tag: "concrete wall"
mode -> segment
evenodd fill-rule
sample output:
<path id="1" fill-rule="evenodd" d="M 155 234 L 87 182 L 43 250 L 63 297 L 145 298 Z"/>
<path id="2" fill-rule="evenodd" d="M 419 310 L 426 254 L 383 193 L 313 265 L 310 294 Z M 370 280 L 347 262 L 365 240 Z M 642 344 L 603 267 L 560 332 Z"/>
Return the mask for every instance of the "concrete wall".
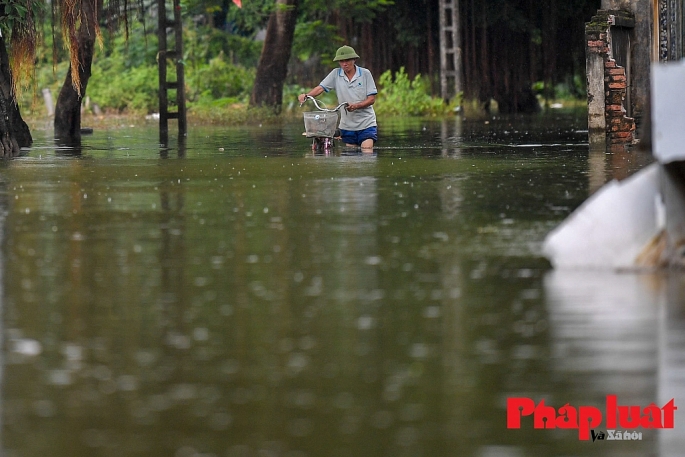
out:
<path id="1" fill-rule="evenodd" d="M 605 139 L 606 129 L 605 104 L 604 79 L 604 58 L 602 54 L 598 52 L 586 52 L 587 89 L 588 97 L 588 128 L 590 133 L 591 143 L 597 143 L 602 148 Z"/>

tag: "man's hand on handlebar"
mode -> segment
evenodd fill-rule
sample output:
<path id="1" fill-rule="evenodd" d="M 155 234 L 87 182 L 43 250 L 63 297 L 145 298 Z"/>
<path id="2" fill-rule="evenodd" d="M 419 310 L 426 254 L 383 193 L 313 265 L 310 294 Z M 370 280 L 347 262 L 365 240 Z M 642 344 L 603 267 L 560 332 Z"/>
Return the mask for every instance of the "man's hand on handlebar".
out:
<path id="1" fill-rule="evenodd" d="M 301 106 L 306 102 L 307 98 L 314 98 L 306 94 L 303 93 L 298 95 L 298 100 Z"/>

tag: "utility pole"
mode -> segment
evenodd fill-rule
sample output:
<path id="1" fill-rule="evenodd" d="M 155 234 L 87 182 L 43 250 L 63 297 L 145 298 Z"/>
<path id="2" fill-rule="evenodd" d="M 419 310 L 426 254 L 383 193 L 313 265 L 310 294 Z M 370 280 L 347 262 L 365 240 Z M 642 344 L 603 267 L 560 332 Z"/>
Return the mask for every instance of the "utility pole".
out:
<path id="1" fill-rule="evenodd" d="M 459 0 L 439 0 L 440 42 L 440 64 L 441 94 L 443 99 L 448 101 L 460 93 L 462 89 L 461 72 L 461 51 L 460 28 Z"/>
<path id="2" fill-rule="evenodd" d="M 159 97 L 160 131 L 160 143 L 164 145 L 168 144 L 168 119 L 178 119 L 178 132 L 180 138 L 186 135 L 186 110 L 185 105 L 183 49 L 181 11 L 180 0 L 172 0 L 173 8 L 173 19 L 167 18 L 167 11 L 166 0 L 158 0 L 158 51 Z M 174 64 L 176 76 L 175 81 L 167 81 L 167 68 L 168 64 Z M 168 91 L 176 90 L 175 103 L 176 111 L 170 111 Z M 172 33 L 174 48 L 168 49 L 168 33 Z"/>

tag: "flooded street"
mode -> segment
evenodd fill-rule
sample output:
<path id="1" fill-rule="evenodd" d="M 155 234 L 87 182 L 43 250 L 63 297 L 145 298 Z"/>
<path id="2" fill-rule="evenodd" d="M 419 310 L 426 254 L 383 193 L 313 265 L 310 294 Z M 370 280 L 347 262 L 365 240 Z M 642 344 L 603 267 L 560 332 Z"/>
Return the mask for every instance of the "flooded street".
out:
<path id="1" fill-rule="evenodd" d="M 554 271 L 540 253 L 544 237 L 608 179 L 625 177 L 651 160 L 641 153 L 613 154 L 589 151 L 584 113 L 531 118 L 502 118 L 489 121 L 395 121 L 380 124 L 378 147 L 372 155 L 340 148 L 330 155 L 313 155 L 299 125 L 228 128 L 191 128 L 185 143 L 160 150 L 156 123 L 94 132 L 79 151 L 53 147 L 50 132 L 34 131 L 35 145 L 24 157 L 0 164 L 0 221 L 2 241 L 2 342 L 0 454 L 5 457 L 130 456 L 163 457 L 473 456 L 478 457 L 565 456 L 685 456 L 685 277 L 681 272 L 642 274 Z M 603 411 L 607 395 L 618 395 L 619 405 L 662 406 L 674 397 L 678 408 L 674 429 L 642 430 L 641 441 L 580 441 L 577 429 L 534 430 L 532 417 L 523 417 L 521 429 L 507 429 L 507 397 L 528 397 L 555 407 L 593 405 Z"/>

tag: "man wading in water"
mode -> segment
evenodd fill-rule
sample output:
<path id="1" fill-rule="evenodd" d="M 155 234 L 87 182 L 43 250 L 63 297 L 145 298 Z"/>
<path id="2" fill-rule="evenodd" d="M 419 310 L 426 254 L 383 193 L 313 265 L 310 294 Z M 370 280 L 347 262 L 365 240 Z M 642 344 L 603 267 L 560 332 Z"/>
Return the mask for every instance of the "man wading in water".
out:
<path id="1" fill-rule="evenodd" d="M 372 74 L 368 69 L 357 66 L 356 61 L 359 57 L 353 48 L 349 46 L 342 46 L 337 51 L 334 60 L 338 62 L 340 67 L 331 71 L 318 86 L 312 89 L 306 94 L 299 94 L 298 99 L 301 104 L 305 102 L 307 96 L 316 97 L 322 93 L 334 90 L 337 95 L 339 103 L 348 102 L 346 110 L 341 112 L 340 130 L 342 139 L 347 146 L 361 146 L 363 151 L 371 151 L 377 139 L 377 125 L 375 112 L 373 106 L 377 90 Z"/>

